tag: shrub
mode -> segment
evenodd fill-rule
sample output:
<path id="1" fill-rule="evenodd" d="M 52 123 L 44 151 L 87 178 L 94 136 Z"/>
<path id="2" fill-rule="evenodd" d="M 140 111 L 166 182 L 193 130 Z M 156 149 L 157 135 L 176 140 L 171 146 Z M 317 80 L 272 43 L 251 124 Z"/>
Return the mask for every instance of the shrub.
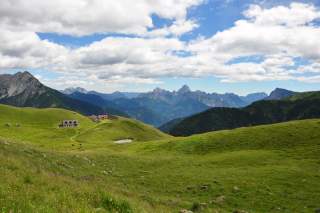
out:
<path id="1" fill-rule="evenodd" d="M 102 207 L 108 211 L 112 212 L 125 213 L 133 213 L 133 211 L 128 202 L 123 200 L 116 200 L 109 196 L 105 194 L 101 194 L 100 205 Z"/>
<path id="2" fill-rule="evenodd" d="M 192 204 L 191 211 L 196 212 L 201 210 L 201 206 L 200 203 L 196 202 L 195 202 Z"/>
<path id="3" fill-rule="evenodd" d="M 30 176 L 28 175 L 29 176 L 25 176 L 23 180 L 24 183 L 27 184 L 32 184 L 32 180 Z"/>

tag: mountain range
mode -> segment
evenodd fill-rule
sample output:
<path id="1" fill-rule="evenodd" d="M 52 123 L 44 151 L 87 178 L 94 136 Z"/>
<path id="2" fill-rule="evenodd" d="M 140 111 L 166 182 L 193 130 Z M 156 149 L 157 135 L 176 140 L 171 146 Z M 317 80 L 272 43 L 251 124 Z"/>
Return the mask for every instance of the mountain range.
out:
<path id="1" fill-rule="evenodd" d="M 207 93 L 199 90 L 193 91 L 186 85 L 182 86 L 178 91 L 170 91 L 159 88 L 157 88 L 150 92 L 139 93 L 131 92 L 124 92 L 104 93 L 93 91 L 88 91 L 82 88 L 68 88 L 62 91 L 58 91 L 50 88 L 44 85 L 27 71 L 24 72 L 19 72 L 13 75 L 8 74 L 0 75 L 0 103 L 16 106 L 45 108 L 50 107 L 63 108 L 79 112 L 85 115 L 98 114 L 107 113 L 127 117 L 131 117 L 149 124 L 156 126 L 162 126 L 166 131 L 170 131 L 171 127 L 178 125 L 183 122 L 185 118 L 207 110 L 212 111 L 219 110 L 219 108 L 223 108 L 237 111 L 247 109 L 247 106 L 257 101 L 262 100 L 268 101 L 281 99 L 296 94 L 295 92 L 278 88 L 273 91 L 269 96 L 265 93 L 253 93 L 246 96 L 240 96 L 233 93 L 217 94 L 219 93 Z"/>
<path id="2" fill-rule="evenodd" d="M 263 124 L 269 124 L 294 120 L 314 118 L 320 118 L 320 92 L 315 92 L 293 93 L 287 91 L 284 96 L 284 90 L 278 89 L 271 93 L 272 97 L 277 97 L 277 99 L 282 95 L 283 99 L 278 100 L 269 100 L 270 96 L 264 100 L 255 102 L 248 106 L 243 108 L 229 108 L 221 107 L 213 108 L 198 114 L 193 115 L 184 119 L 178 120 L 173 120 L 159 128 L 175 136 L 186 136 L 201 133 L 225 129 L 231 129 L 239 127 L 251 126 Z M 276 94 L 279 92 L 280 95 Z"/>
<path id="3" fill-rule="evenodd" d="M 187 85 L 183 85 L 178 91 L 170 91 L 159 88 L 157 88 L 150 92 L 140 93 L 128 93 L 116 92 L 108 94 L 91 91 L 87 91 L 82 88 L 69 88 L 63 91 L 66 94 L 76 99 L 87 100 L 83 99 L 84 94 L 94 94 L 105 100 L 113 103 L 112 106 L 134 118 L 155 126 L 159 126 L 168 122 L 174 119 L 186 117 L 206 110 L 213 107 L 243 107 L 248 105 L 255 101 L 269 97 L 264 93 L 255 93 L 245 96 L 241 96 L 231 93 L 222 94 L 214 93 L 208 93 L 201 91 L 191 91 Z M 93 99 L 87 99 L 88 102 L 93 103 Z M 71 90 L 74 93 L 70 93 Z"/>

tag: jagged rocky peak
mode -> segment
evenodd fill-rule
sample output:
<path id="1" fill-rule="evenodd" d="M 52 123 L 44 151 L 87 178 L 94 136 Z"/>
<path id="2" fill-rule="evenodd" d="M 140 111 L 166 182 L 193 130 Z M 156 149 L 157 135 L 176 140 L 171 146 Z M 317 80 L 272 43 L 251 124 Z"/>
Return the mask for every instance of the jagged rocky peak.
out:
<path id="1" fill-rule="evenodd" d="M 272 93 L 286 92 L 290 92 L 288 93 L 292 92 L 292 91 L 285 89 L 281 88 L 277 88 L 273 90 Z"/>
<path id="2" fill-rule="evenodd" d="M 183 94 L 183 93 L 187 93 L 191 92 L 191 91 L 188 85 L 183 85 L 178 91 L 178 93 Z"/>
<path id="3" fill-rule="evenodd" d="M 154 89 L 153 92 L 154 93 L 162 93 L 167 91 L 158 87 Z"/>
<path id="4" fill-rule="evenodd" d="M 14 75 L 17 76 L 26 77 L 30 78 L 34 78 L 34 77 L 31 73 L 27 71 L 22 71 L 24 72 L 18 72 Z"/>
<path id="5" fill-rule="evenodd" d="M 116 91 L 111 94 L 114 94 L 119 95 L 123 93 L 119 91 Z"/>
<path id="6" fill-rule="evenodd" d="M 43 86 L 38 79 L 35 78 L 32 74 L 27 71 L 23 71 L 25 72 L 19 72 L 13 75 L 8 74 L 2 75 L 0 75 L 0 98 L 6 98 L 18 95 L 23 93 L 28 94 L 40 93 Z"/>
<path id="7" fill-rule="evenodd" d="M 69 87 L 71 88 L 66 88 L 66 89 L 61 92 L 68 95 L 76 92 L 87 94 L 88 92 L 87 90 L 81 87 Z"/>
<path id="8" fill-rule="evenodd" d="M 22 83 L 29 83 L 33 82 L 36 83 L 40 83 L 38 79 L 33 76 L 30 72 L 26 71 L 22 72 L 18 72 L 12 76 L 11 77 L 12 80 L 14 81 L 18 81 Z"/>

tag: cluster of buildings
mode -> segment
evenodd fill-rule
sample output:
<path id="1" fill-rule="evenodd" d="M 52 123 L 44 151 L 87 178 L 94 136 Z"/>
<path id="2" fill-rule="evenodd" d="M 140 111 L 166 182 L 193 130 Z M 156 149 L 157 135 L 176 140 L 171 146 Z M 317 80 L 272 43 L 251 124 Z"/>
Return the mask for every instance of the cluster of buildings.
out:
<path id="1" fill-rule="evenodd" d="M 63 120 L 59 125 L 60 128 L 67 127 L 77 127 L 79 124 L 78 120 Z"/>
<path id="2" fill-rule="evenodd" d="M 79 121 L 77 120 L 64 120 L 59 124 L 59 128 L 74 127 L 78 127 L 79 125 Z M 106 114 L 104 115 L 94 115 L 88 116 L 92 121 L 97 122 L 108 119 L 111 118 L 109 119 L 113 118 L 111 117 Z"/>
<path id="3" fill-rule="evenodd" d="M 106 114 L 102 115 L 92 115 L 88 117 L 92 120 L 92 121 L 97 122 L 104 120 L 109 119 L 109 116 Z"/>

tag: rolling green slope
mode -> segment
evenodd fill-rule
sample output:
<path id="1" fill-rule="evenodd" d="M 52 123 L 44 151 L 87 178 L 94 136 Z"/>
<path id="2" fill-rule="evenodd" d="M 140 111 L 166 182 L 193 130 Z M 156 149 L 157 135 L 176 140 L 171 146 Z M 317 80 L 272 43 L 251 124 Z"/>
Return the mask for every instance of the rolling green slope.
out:
<path id="1" fill-rule="evenodd" d="M 51 108 L 43 109 L 38 109 L 29 107 L 19 108 L 21 107 L 16 107 L 5 105 L 0 104 L 0 121 L 3 125 L 4 123 L 17 124 L 21 124 L 21 127 L 23 127 L 22 125 L 38 127 L 44 127 L 48 128 L 53 127 L 57 127 L 60 122 L 65 119 L 77 119 L 81 123 L 81 127 L 88 127 L 92 126 L 92 122 L 86 117 L 74 112 L 62 109 Z"/>
<path id="2" fill-rule="evenodd" d="M 82 131 L 95 125 L 87 118 L 77 113 L 68 110 L 51 108 L 49 109 L 21 108 L 3 105 L 0 105 L 0 126 L 1 136 L 10 139 L 22 141 L 26 143 L 35 144 L 42 146 L 58 147 L 62 146 L 66 146 L 72 143 L 71 137 L 77 133 L 77 131 Z M 63 120 L 70 120 L 74 119 L 79 121 L 80 125 L 78 129 L 59 129 L 58 126 Z"/>
<path id="3" fill-rule="evenodd" d="M 138 121 L 120 117 L 116 119 L 98 123 L 95 123 L 86 117 L 74 112 L 62 109 L 51 108 L 47 109 L 24 108 L 20 108 L 4 105 L 0 105 L 0 126 L 1 136 L 11 139 L 18 140 L 46 147 L 57 148 L 64 148 L 73 146 L 74 148 L 82 142 L 91 142 L 90 145 L 113 141 L 118 139 L 131 138 L 136 141 L 155 140 L 170 137 L 156 129 L 142 123 Z M 78 120 L 80 124 L 78 128 L 58 128 L 58 125 L 64 120 Z"/>
<path id="4" fill-rule="evenodd" d="M 133 120 L 124 118 L 120 118 L 118 121 L 106 122 L 96 126 L 96 127 L 82 133 L 77 136 L 76 140 L 83 142 L 88 142 L 92 141 L 99 142 L 110 141 L 110 140 L 114 141 L 124 139 L 132 139 L 135 141 L 146 141 L 162 139 L 169 136 L 156 129 L 152 127 L 136 121 L 137 120 Z"/>
<path id="5" fill-rule="evenodd" d="M 320 120 L 306 120 L 213 132 L 187 137 L 174 138 L 161 133 L 151 127 L 132 120 L 121 118 L 96 124 L 81 115 L 64 110 L 51 109 L 39 110 L 14 108 L 0 105 L 0 208 L 2 212 L 148 212 L 178 212 L 184 208 L 196 212 L 243 212 L 258 213 L 281 212 L 287 213 L 298 212 L 304 213 L 313 212 L 319 208 L 320 198 Z M 80 119 L 80 127 L 76 129 L 57 129 L 56 122 L 67 116 Z M 127 144 L 114 144 L 114 139 L 133 137 L 135 142 Z M 18 127 L 24 130 L 24 136 L 20 136 Z M 60 138 L 59 146 L 55 147 L 56 138 Z M 12 126 L 19 121 L 20 127 Z M 5 126 L 10 122 L 11 127 Z"/>

